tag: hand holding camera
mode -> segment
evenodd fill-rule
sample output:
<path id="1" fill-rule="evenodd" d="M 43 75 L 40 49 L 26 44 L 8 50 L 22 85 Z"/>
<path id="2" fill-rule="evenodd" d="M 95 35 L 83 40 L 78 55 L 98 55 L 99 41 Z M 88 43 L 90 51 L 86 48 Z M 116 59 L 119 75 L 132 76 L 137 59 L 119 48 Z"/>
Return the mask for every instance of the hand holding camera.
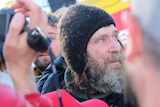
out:
<path id="1" fill-rule="evenodd" d="M 26 94 L 34 92 L 37 92 L 35 81 L 33 76 L 32 63 L 34 59 L 37 54 L 37 50 L 40 51 L 36 49 L 28 43 L 30 37 L 30 35 L 33 40 L 34 41 L 30 43 L 36 44 L 36 46 L 40 46 L 40 43 L 35 43 L 35 40 L 39 40 L 36 38 L 43 37 L 44 42 L 46 40 L 45 35 L 47 23 L 47 16 L 45 12 L 35 3 L 31 0 L 16 0 L 15 4 L 13 4 L 10 8 L 14 10 L 14 13 L 13 17 L 9 20 L 9 24 L 5 34 L 4 32 L 3 34 L 3 38 L 5 38 L 3 52 L 7 67 L 7 69 L 9 72 L 14 82 L 15 86 L 15 88 L 21 92 L 21 93 Z M 29 17 L 30 20 L 26 26 L 27 27 L 24 27 L 26 16 Z M 22 32 L 24 28 L 24 32 L 22 34 Z M 47 45 L 46 48 L 47 50 Z"/>
<path id="2" fill-rule="evenodd" d="M 28 34 L 27 38 L 27 42 L 29 46 L 37 51 L 42 52 L 46 51 L 48 47 L 47 39 L 48 39 L 46 34 L 39 28 L 36 28 L 32 29 L 32 30 L 27 27 L 28 22 L 26 19 L 23 27 L 21 31 L 21 33 L 25 32 L 25 30 Z M 13 10 L 9 8 L 2 8 L 0 11 L 0 24 L 1 22 L 0 27 L 0 41 L 3 42 L 5 41 L 6 36 L 8 32 L 9 26 L 13 16 L 14 16 L 15 13 L 14 10 Z"/>

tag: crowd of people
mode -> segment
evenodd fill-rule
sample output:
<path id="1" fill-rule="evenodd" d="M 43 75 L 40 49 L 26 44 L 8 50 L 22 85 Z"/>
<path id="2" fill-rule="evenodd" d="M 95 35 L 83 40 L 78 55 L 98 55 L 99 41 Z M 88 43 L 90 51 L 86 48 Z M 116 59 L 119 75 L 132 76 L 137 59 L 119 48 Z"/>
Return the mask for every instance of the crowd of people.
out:
<path id="1" fill-rule="evenodd" d="M 14 85 L 14 87 L 8 86 L 1 83 L 0 88 L 0 106 L 11 107 L 90 107 L 160 107 L 159 101 L 160 77 L 158 72 L 160 59 L 159 42 L 160 37 L 158 36 L 160 24 L 159 21 L 159 15 L 158 8 L 160 1 L 156 0 L 140 0 L 142 1 L 134 0 L 130 0 L 131 8 L 131 13 L 125 11 L 122 15 L 123 24 L 125 25 L 129 32 L 129 38 L 125 48 L 119 38 L 119 30 L 117 29 L 115 21 L 109 13 L 98 7 L 80 4 L 75 4 L 62 9 L 59 15 L 55 14 L 48 14 L 38 5 L 32 0 L 17 0 L 10 8 L 16 11 L 11 21 L 7 35 L 1 52 L 4 58 L 3 62 L 5 62 L 5 69 L 11 78 Z M 35 47 L 28 45 L 28 37 L 38 37 L 47 44 L 48 48 L 41 52 L 35 50 Z M 33 62 L 40 73 L 39 75 L 34 75 L 34 69 L 32 66 Z M 26 16 L 30 19 L 27 25 L 24 27 Z M 2 65 L 0 62 L 1 69 L 2 71 Z M 23 28 L 25 32 L 21 32 Z"/>

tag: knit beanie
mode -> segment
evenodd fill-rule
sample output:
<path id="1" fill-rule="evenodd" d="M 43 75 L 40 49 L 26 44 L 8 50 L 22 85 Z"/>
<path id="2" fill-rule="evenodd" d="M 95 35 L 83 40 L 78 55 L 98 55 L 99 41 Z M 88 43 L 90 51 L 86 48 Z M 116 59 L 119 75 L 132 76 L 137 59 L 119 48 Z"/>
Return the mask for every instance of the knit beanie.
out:
<path id="1" fill-rule="evenodd" d="M 78 73 L 78 74 L 82 74 L 85 69 L 87 60 L 86 50 L 88 42 L 92 35 L 99 29 L 104 26 L 109 26 L 107 25 L 113 24 L 115 27 L 115 23 L 113 19 L 108 13 L 101 9 L 97 7 L 85 5 L 74 5 L 70 7 L 69 7 L 63 15 L 60 21 L 59 26 L 59 37 L 60 43 L 62 50 L 62 52 L 64 55 L 65 60 L 69 69 L 74 71 Z"/>

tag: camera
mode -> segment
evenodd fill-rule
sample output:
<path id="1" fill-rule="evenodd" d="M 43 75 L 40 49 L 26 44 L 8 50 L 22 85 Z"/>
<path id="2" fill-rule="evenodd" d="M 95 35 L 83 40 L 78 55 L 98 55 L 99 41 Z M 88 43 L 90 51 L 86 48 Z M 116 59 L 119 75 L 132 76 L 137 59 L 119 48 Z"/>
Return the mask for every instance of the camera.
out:
<path id="1" fill-rule="evenodd" d="M 35 50 L 41 52 L 43 52 L 47 50 L 49 45 L 49 40 L 47 35 L 39 28 L 29 29 L 27 26 L 28 22 L 29 21 L 25 20 L 25 23 L 21 32 L 22 34 L 25 30 L 28 33 L 27 40 L 28 45 Z M 0 42 L 3 42 L 4 43 L 6 37 L 8 32 L 9 26 L 13 16 L 14 16 L 15 13 L 14 10 L 13 10 L 9 8 L 4 8 L 0 9 Z"/>
<path id="2" fill-rule="evenodd" d="M 9 28 L 9 24 L 14 14 L 14 11 L 12 9 L 6 8 L 2 8 L 0 11 L 0 41 L 4 41 L 5 39 L 5 35 L 6 37 Z"/>

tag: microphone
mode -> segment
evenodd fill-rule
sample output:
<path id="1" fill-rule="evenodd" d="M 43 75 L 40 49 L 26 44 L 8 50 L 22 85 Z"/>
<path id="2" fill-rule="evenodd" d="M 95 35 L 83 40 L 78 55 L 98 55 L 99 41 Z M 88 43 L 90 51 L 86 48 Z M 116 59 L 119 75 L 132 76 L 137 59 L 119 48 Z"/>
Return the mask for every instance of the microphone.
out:
<path id="1" fill-rule="evenodd" d="M 64 90 L 62 89 L 59 91 L 61 92 L 62 102 L 64 107 L 108 107 L 110 106 L 103 101 L 99 99 L 92 99 L 81 102 L 78 101 L 74 98 L 68 93 Z M 44 94 L 43 95 L 49 98 L 50 98 L 53 103 L 54 107 L 60 107 L 59 98 L 58 100 L 58 95 L 57 91 L 52 91 L 54 92 L 51 92 Z"/>

